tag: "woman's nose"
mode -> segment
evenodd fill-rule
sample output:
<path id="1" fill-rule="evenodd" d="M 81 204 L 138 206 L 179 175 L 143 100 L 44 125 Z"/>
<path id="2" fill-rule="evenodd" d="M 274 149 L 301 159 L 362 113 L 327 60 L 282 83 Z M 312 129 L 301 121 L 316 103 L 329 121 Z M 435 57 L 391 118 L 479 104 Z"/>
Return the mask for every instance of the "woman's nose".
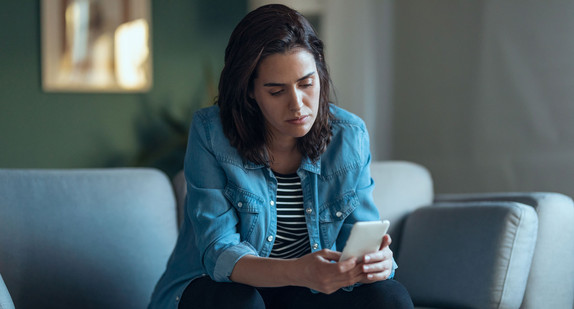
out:
<path id="1" fill-rule="evenodd" d="M 300 110 L 303 104 L 303 97 L 301 92 L 297 90 L 294 90 L 291 95 L 290 100 L 289 106 L 290 110 L 295 111 Z"/>

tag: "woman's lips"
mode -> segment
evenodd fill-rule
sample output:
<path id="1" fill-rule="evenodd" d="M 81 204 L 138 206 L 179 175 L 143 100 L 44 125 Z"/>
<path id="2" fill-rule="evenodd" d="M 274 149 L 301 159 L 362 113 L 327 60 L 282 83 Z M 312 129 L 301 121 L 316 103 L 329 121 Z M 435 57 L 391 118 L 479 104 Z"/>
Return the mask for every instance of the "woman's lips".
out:
<path id="1" fill-rule="evenodd" d="M 309 118 L 309 116 L 307 115 L 299 117 L 298 117 L 287 120 L 288 123 L 293 124 L 305 124 Z"/>

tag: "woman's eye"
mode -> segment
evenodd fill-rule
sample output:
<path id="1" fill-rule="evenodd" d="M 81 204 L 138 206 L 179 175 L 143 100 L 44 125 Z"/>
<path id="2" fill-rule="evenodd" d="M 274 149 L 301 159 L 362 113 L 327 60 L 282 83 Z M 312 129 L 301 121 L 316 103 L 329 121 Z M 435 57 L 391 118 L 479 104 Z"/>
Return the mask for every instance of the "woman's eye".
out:
<path id="1" fill-rule="evenodd" d="M 302 81 L 301 80 L 300 87 L 304 88 L 308 88 L 312 86 L 313 86 L 313 79 L 310 78 L 306 79 Z"/>
<path id="2" fill-rule="evenodd" d="M 282 93 L 283 91 L 284 90 L 281 90 L 273 92 L 269 93 L 273 96 L 276 96 Z"/>

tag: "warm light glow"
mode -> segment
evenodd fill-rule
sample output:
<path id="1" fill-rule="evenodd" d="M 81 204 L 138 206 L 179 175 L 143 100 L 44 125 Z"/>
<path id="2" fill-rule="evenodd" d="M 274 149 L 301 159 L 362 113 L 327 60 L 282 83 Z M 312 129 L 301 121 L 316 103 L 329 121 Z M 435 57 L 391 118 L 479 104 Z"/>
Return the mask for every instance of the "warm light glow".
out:
<path id="1" fill-rule="evenodd" d="M 110 34 L 100 24 L 92 25 L 90 21 L 90 17 L 101 18 L 102 13 L 98 6 L 92 6 L 90 1 L 86 0 L 75 0 L 68 5 L 65 12 L 66 34 L 66 44 L 63 56 L 60 63 L 60 67 L 57 82 L 72 85 L 79 85 L 87 82 L 95 87 L 106 87 L 114 84 L 113 65 L 113 40 Z"/>
<path id="2" fill-rule="evenodd" d="M 69 44 L 68 48 L 69 48 L 72 65 L 76 65 L 86 59 L 87 55 L 89 24 L 88 26 L 89 18 L 89 1 L 76 1 L 67 6 L 65 14 L 67 43 Z"/>
<path id="3" fill-rule="evenodd" d="M 151 0 L 41 0 L 42 32 L 42 87 L 46 91 L 101 92 L 144 92 L 150 90 L 152 83 L 152 52 L 150 44 L 151 37 L 150 6 Z"/>
<path id="4" fill-rule="evenodd" d="M 128 89 L 134 89 L 146 85 L 148 73 L 146 65 L 149 57 L 148 41 L 149 33 L 148 23 L 143 19 L 139 19 L 119 25 L 115 33 L 115 47 L 116 75 L 117 81 L 120 87 Z"/>

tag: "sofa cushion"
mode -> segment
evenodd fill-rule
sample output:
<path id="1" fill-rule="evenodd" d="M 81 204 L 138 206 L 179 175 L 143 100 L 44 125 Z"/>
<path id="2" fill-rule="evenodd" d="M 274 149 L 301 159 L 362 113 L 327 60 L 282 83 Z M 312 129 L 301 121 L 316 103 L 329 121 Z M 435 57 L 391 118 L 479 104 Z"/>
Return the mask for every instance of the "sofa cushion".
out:
<path id="1" fill-rule="evenodd" d="M 436 198 L 441 202 L 472 203 L 490 201 L 509 201 L 518 202 L 533 207 L 537 213 L 539 222 L 537 241 L 527 285 L 524 299 L 521 308 L 526 309 L 551 308 L 572 308 L 574 303 L 574 223 L 574 204 L 571 198 L 563 194 L 550 192 L 494 192 L 492 193 L 448 194 L 440 194 Z"/>
<path id="2" fill-rule="evenodd" d="M 446 203 L 418 209 L 409 216 L 406 222 L 399 254 L 397 277 L 408 289 L 416 305 L 421 306 L 452 308 L 519 308 L 523 298 L 536 241 L 538 223 L 536 213 L 532 207 L 514 202 L 483 202 L 474 204 L 466 204 Z"/>

